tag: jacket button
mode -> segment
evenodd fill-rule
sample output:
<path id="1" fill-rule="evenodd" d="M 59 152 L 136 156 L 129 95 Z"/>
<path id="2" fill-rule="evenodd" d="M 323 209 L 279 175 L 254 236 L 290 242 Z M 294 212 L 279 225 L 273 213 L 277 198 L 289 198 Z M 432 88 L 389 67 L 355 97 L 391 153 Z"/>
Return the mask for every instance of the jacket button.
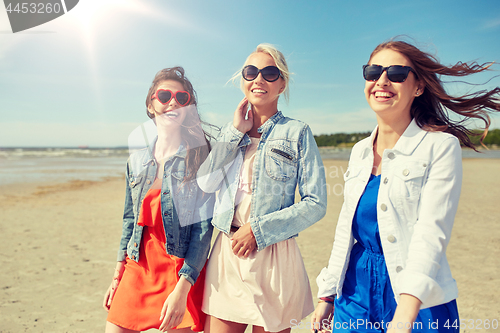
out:
<path id="1" fill-rule="evenodd" d="M 170 214 L 168 212 L 164 212 L 164 216 L 168 216 Z"/>
<path id="2" fill-rule="evenodd" d="M 395 158 L 395 154 L 392 152 L 391 151 L 388 155 L 388 158 L 392 160 L 393 159 Z"/>
<path id="3" fill-rule="evenodd" d="M 394 243 L 396 240 L 395 236 L 391 235 L 390 234 L 387 238 L 387 239 L 390 243 Z"/>
<path id="4" fill-rule="evenodd" d="M 388 178 L 386 178 L 388 177 L 384 178 L 383 183 L 386 184 L 388 183 Z"/>
<path id="5" fill-rule="evenodd" d="M 381 210 L 385 212 L 386 210 L 387 212 L 387 208 L 386 204 L 381 204 L 380 207 Z"/>
<path id="6" fill-rule="evenodd" d="M 135 254 L 134 256 L 133 254 L 131 259 L 135 260 L 136 256 L 135 258 Z"/>
<path id="7" fill-rule="evenodd" d="M 349 177 L 350 171 L 347 171 L 346 173 L 346 177 Z"/>
<path id="8" fill-rule="evenodd" d="M 427 167 L 427 164 L 425 163 L 424 162 L 423 167 Z"/>
<path id="9" fill-rule="evenodd" d="M 146 181 L 147 184 L 151 184 L 151 181 L 149 180 Z"/>
<path id="10" fill-rule="evenodd" d="M 403 267 L 399 266 L 396 267 L 396 272 L 398 273 L 402 271 L 403 269 Z"/>
<path id="11" fill-rule="evenodd" d="M 134 243 L 134 246 L 137 247 L 139 245 L 136 243 Z"/>
<path id="12" fill-rule="evenodd" d="M 404 176 L 408 176 L 410 172 L 408 169 L 404 169 L 402 173 L 403 173 Z"/>
<path id="13" fill-rule="evenodd" d="M 155 162 L 153 161 L 152 160 L 151 165 L 155 165 Z"/>

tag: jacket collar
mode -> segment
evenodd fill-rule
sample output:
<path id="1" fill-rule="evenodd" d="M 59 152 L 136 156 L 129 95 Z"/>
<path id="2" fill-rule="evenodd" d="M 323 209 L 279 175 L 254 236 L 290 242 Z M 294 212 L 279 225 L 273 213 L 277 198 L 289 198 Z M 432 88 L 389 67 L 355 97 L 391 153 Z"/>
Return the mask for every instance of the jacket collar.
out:
<path id="1" fill-rule="evenodd" d="M 269 130 L 283 118 L 285 117 L 283 115 L 279 109 L 276 113 L 263 124 L 258 128 L 258 133 L 262 133 L 268 130 Z"/>
<path id="2" fill-rule="evenodd" d="M 392 151 L 395 151 L 405 155 L 411 155 L 423 139 L 428 132 L 419 127 L 416 123 L 415 119 L 412 120 L 402 135 L 398 140 Z M 370 135 L 369 144 L 365 149 L 361 151 L 361 157 L 364 157 L 368 156 L 369 152 L 373 150 L 373 144 L 378 132 L 378 124 L 377 126 Z"/>

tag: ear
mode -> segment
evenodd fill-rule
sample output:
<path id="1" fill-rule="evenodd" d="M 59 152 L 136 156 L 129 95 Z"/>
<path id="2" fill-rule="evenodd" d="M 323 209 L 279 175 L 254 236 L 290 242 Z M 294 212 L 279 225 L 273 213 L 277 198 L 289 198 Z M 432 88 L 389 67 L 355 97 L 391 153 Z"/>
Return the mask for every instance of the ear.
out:
<path id="1" fill-rule="evenodd" d="M 285 90 L 285 86 L 284 85 L 280 88 L 279 92 L 280 94 Z"/>
<path id="2" fill-rule="evenodd" d="M 152 103 L 150 103 L 147 108 L 148 112 L 152 115 L 154 115 L 154 111 L 152 105 Z"/>
<path id="3" fill-rule="evenodd" d="M 417 89 L 415 95 L 417 97 L 423 94 L 425 89 L 425 86 L 423 82 L 419 81 Z"/>

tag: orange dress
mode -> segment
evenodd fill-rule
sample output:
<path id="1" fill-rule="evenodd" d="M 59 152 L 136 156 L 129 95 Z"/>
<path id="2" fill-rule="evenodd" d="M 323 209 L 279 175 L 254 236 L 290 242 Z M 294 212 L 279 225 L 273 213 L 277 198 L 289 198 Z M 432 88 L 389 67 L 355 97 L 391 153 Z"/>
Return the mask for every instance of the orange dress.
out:
<path id="1" fill-rule="evenodd" d="M 164 302 L 174 289 L 179 279 L 178 273 L 183 265 L 184 259 L 167 254 L 165 248 L 166 239 L 161 212 L 160 189 L 151 188 L 144 198 L 138 223 L 144 227 L 140 249 L 139 263 L 126 257 L 125 270 L 114 297 L 108 314 L 107 321 L 124 328 L 141 331 L 153 328 L 158 329 L 161 324 L 159 319 Z M 187 308 L 182 322 L 175 328 L 184 328 L 189 327 L 194 331 L 203 331 L 206 316 L 201 310 L 205 276 L 205 268 L 203 268 L 196 282 L 191 288 L 187 298 Z"/>

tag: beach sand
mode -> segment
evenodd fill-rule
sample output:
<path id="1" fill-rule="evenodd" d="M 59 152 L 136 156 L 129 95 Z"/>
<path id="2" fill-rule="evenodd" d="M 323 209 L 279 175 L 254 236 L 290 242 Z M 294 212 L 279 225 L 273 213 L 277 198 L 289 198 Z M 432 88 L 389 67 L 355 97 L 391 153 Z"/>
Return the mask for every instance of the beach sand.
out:
<path id="1" fill-rule="evenodd" d="M 0 234 L 2 238 L 0 244 L 1 262 L 0 281 L 0 332 L 104 332 L 106 312 L 101 305 L 104 294 L 111 280 L 115 264 L 116 252 L 121 232 L 121 219 L 124 195 L 124 180 L 120 176 L 99 182 L 79 181 L 59 184 L 55 183 L 17 184 L 0 187 Z M 448 256 L 454 277 L 457 281 L 460 295 L 458 301 L 460 316 L 468 327 L 461 332 L 495 332 L 500 330 L 488 329 L 485 320 L 500 320 L 500 301 L 496 300 L 500 292 L 500 229 L 498 225 L 500 214 L 500 159 L 465 159 L 464 164 L 464 178 L 461 199 L 451 241 L 448 248 Z M 347 166 L 347 161 L 325 160 L 329 188 L 328 211 L 325 218 L 299 235 L 298 240 L 315 298 L 317 289 L 315 278 L 327 263 L 331 249 L 335 227 L 342 202 L 343 173 Z"/>

